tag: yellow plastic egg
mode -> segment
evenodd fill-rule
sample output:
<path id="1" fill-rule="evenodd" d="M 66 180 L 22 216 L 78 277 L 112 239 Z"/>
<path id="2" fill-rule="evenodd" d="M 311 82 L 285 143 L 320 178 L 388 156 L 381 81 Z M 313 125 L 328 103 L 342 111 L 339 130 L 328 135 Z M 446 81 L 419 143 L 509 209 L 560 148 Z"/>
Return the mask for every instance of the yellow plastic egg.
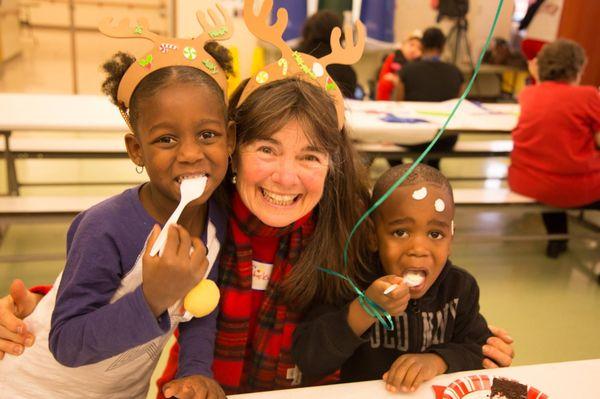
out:
<path id="1" fill-rule="evenodd" d="M 184 308 L 194 316 L 197 317 L 203 317 L 211 313 L 218 305 L 220 297 L 220 292 L 218 287 L 212 280 L 204 279 L 187 294 L 184 299 Z"/>

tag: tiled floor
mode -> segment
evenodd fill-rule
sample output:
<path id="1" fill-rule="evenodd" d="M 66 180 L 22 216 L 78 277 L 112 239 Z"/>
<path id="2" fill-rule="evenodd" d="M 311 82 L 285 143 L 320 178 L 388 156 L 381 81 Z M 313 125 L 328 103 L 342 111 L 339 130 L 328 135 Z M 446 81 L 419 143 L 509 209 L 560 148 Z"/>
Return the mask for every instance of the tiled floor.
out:
<path id="1" fill-rule="evenodd" d="M 484 242 L 461 238 L 461 234 L 472 236 L 486 233 L 503 235 L 544 232 L 539 215 L 534 213 L 496 212 L 477 212 L 461 209 L 456 216 L 457 234 L 452 257 L 453 261 L 473 273 L 481 286 L 481 310 L 490 322 L 508 329 L 516 341 L 515 365 L 600 357 L 600 287 L 589 275 L 589 269 L 600 266 L 600 243 L 582 238 L 571 240 L 569 251 L 555 261 L 544 257 L 544 243 L 539 241 L 506 242 L 499 240 Z M 23 254 L 50 254 L 53 260 L 20 262 L 0 262 L 0 294 L 6 293 L 9 282 L 16 277 L 23 278 L 28 285 L 50 283 L 62 268 L 68 221 L 57 223 L 14 224 L 7 227 L 0 250 L 0 258 Z M 25 92 L 70 92 L 70 83 L 66 34 L 58 32 L 36 32 L 38 45 L 26 40 L 24 56 L 7 63 L 0 71 L 0 91 Z M 123 177 L 124 181 L 136 181 L 132 165 L 127 161 L 73 161 L 38 160 L 20 162 L 19 175 L 30 180 L 60 179 L 70 181 L 100 179 L 107 175 Z M 96 35 L 86 32 L 77 39 L 81 50 L 80 82 L 83 93 L 97 93 L 101 79 L 96 66 L 114 50 Z M 469 176 L 504 171 L 507 160 L 453 160 L 442 162 L 442 171 L 451 176 Z M 36 188 L 24 189 L 23 195 L 83 192 L 100 194 L 120 192 L 125 186 L 105 187 L 59 187 L 50 189 Z M 373 178 L 385 168 L 385 161 L 377 161 L 372 168 Z M 7 188 L 1 179 L 0 192 Z M 574 232 L 586 232 L 574 225 Z M 461 186 L 483 183 L 456 183 Z M 3 163 L 0 169 L 1 177 L 5 172 Z M 69 139 L 65 135 L 56 139 Z"/>

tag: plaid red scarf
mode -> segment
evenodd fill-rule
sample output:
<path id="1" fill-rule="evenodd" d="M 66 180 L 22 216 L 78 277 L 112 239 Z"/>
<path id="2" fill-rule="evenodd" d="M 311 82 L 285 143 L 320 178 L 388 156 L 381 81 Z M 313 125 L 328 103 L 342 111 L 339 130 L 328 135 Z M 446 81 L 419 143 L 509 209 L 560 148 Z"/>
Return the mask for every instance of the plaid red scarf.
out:
<path id="1" fill-rule="evenodd" d="M 233 214 L 229 220 L 229 239 L 222 253 L 220 271 L 221 305 L 213 366 L 214 376 L 228 394 L 290 387 L 292 382 L 288 376 L 289 370 L 295 367 L 290 354 L 293 333 L 300 316 L 285 305 L 281 290 L 281 283 L 291 270 L 292 266 L 299 257 L 314 229 L 314 219 L 309 215 L 286 227 L 276 228 L 265 225 L 246 208 L 236 192 L 233 199 Z M 279 242 L 271 276 L 257 318 L 255 333 L 250 344 L 248 327 L 251 315 L 252 297 L 252 237 L 271 237 Z"/>

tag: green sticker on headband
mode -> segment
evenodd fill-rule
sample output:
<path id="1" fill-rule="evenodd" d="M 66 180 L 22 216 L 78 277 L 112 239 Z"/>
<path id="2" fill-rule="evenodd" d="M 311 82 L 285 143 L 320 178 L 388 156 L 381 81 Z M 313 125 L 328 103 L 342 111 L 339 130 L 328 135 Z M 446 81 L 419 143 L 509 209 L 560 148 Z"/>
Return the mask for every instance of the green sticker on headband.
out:
<path id="1" fill-rule="evenodd" d="M 185 58 L 189 60 L 193 60 L 196 59 L 197 55 L 197 52 L 195 48 L 190 46 L 186 46 L 183 50 L 183 54 Z"/>
<path id="2" fill-rule="evenodd" d="M 153 58 L 152 54 L 148 54 L 146 57 L 139 60 L 139 65 L 141 65 L 143 67 L 151 68 L 151 64 L 153 60 Z"/>
<path id="3" fill-rule="evenodd" d="M 293 51 L 293 57 L 296 62 L 301 70 L 306 74 L 310 76 L 312 79 L 316 79 L 317 77 L 313 71 L 304 63 L 304 61 L 301 56 L 297 51 Z"/>
<path id="4" fill-rule="evenodd" d="M 334 81 L 328 76 L 326 80 L 326 90 L 328 91 L 336 89 L 336 85 Z"/>
<path id="5" fill-rule="evenodd" d="M 216 65 L 211 61 L 206 59 L 204 60 L 202 60 L 203 65 L 213 74 L 214 74 L 218 73 Z"/>
<path id="6" fill-rule="evenodd" d="M 256 80 L 259 84 L 263 84 L 267 82 L 269 78 L 269 74 L 265 71 L 260 71 L 256 76 Z"/>
<path id="7" fill-rule="evenodd" d="M 208 35 L 212 38 L 216 38 L 224 36 L 228 31 L 227 27 L 222 27 L 222 28 L 210 31 Z"/>

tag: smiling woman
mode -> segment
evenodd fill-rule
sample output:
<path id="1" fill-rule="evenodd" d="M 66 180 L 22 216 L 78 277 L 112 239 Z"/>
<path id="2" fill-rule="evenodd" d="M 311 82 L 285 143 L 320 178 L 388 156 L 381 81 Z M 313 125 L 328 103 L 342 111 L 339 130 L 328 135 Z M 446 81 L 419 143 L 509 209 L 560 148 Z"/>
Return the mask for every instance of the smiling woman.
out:
<path id="1" fill-rule="evenodd" d="M 344 129 L 338 129 L 336 111 L 332 100 L 323 89 L 299 79 L 285 79 L 265 85 L 251 94 L 239 107 L 235 108 L 238 93 L 244 90 L 243 84 L 233 95 L 231 101 L 232 118 L 237 124 L 237 147 L 231 170 L 236 176 L 235 188 L 245 206 L 262 222 L 272 227 L 287 226 L 314 212 L 315 228 L 314 237 L 295 266 L 287 284 L 289 299 L 297 302 L 302 306 L 308 305 L 315 295 L 322 295 L 330 301 L 340 300 L 348 288 L 337 279 L 325 279 L 315 266 L 325 265 L 336 270 L 342 270 L 341 257 L 344 243 L 354 223 L 364 211 L 369 200 L 366 172 Z M 335 286 L 324 291 L 317 289 L 318 284 L 327 281 Z M 350 261 L 361 264 L 360 251 L 355 251 Z M 365 242 L 365 230 L 361 229 L 355 242 Z"/>
<path id="2" fill-rule="evenodd" d="M 238 193 L 251 212 L 266 224 L 275 227 L 283 227 L 309 213 L 317 204 L 322 197 L 329 164 L 329 156 L 324 150 L 313 146 L 297 121 L 291 120 L 285 126 L 270 137 L 260 138 L 239 148 L 236 163 L 238 167 L 233 170 L 236 175 Z"/>
<path id="3" fill-rule="evenodd" d="M 240 106 L 238 101 L 246 84 L 240 86 L 230 100 L 230 117 L 236 124 L 237 149 L 233 156 L 228 189 L 232 198 L 229 225 L 229 242 L 222 257 L 220 282 L 222 297 L 213 367 L 215 377 L 229 393 L 282 388 L 298 384 L 300 379 L 290 355 L 292 333 L 304 310 L 317 298 L 321 301 L 338 301 L 351 296 L 351 291 L 342 280 L 327 277 L 316 269 L 322 265 L 341 271 L 343 246 L 355 221 L 366 208 L 369 198 L 365 171 L 344 129 L 339 130 L 337 114 L 333 99 L 320 87 L 300 79 L 288 78 L 265 84 L 253 91 Z M 366 230 L 360 229 L 357 239 L 364 243 Z M 360 266 L 360 250 L 350 260 Z M 176 365 L 173 356 L 169 364 Z"/>

